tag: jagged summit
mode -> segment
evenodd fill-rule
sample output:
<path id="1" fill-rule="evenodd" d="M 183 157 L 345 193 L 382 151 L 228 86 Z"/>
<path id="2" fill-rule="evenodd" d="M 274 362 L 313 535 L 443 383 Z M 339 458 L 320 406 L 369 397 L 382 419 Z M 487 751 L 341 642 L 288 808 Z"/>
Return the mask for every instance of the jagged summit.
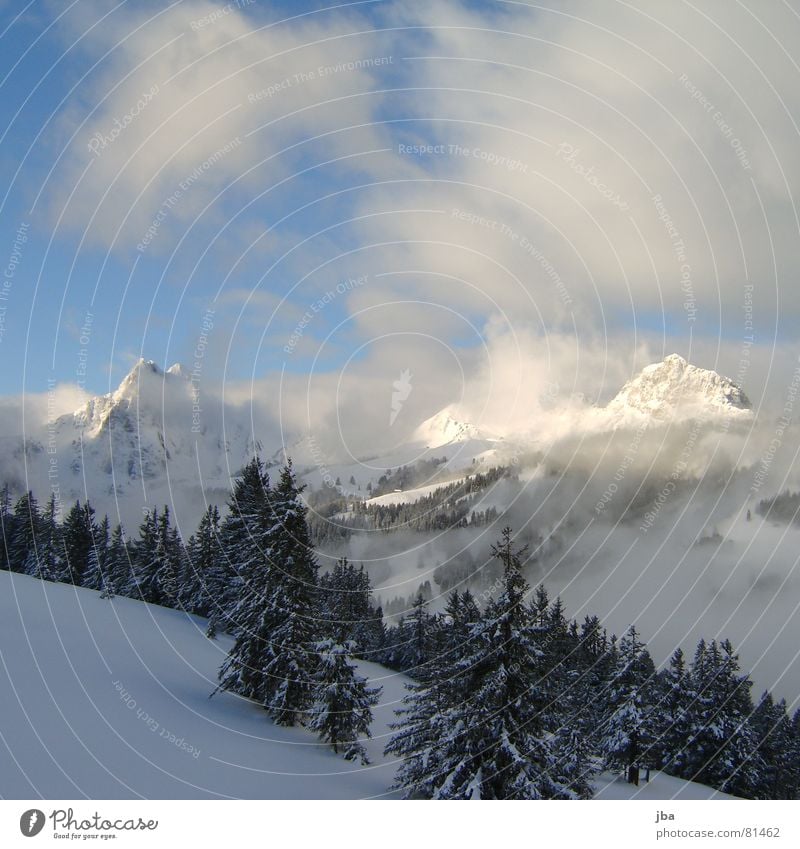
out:
<path id="1" fill-rule="evenodd" d="M 412 436 L 412 441 L 423 443 L 431 448 L 457 442 L 464 442 L 470 440 L 491 440 L 496 438 L 483 431 L 473 424 L 462 420 L 459 416 L 458 412 L 452 405 L 445 408 L 419 425 Z"/>
<path id="2" fill-rule="evenodd" d="M 646 415 L 656 419 L 670 418 L 678 414 L 705 418 L 750 415 L 751 405 L 743 390 L 731 380 L 713 371 L 693 366 L 678 354 L 670 354 L 662 362 L 649 365 L 627 383 L 605 408 L 605 412 L 614 416 L 623 416 L 630 414 Z"/>
<path id="3" fill-rule="evenodd" d="M 165 370 L 165 374 L 180 377 L 185 379 L 189 379 L 190 373 L 182 363 L 177 362 Z"/>
<path id="4" fill-rule="evenodd" d="M 155 378 L 164 379 L 164 373 L 155 361 L 139 358 L 129 372 L 123 379 L 116 390 L 108 396 L 114 401 L 128 400 L 135 396 Z"/>

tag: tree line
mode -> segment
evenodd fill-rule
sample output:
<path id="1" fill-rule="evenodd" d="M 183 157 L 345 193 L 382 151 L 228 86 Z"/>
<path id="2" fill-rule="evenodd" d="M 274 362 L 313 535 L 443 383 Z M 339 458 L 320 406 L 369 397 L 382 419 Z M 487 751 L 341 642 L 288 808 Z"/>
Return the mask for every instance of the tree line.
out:
<path id="1" fill-rule="evenodd" d="M 352 658 L 375 660 L 412 678 L 385 753 L 400 760 L 396 786 L 409 798 L 589 798 L 595 773 L 608 768 L 634 777 L 637 769 L 657 769 L 746 798 L 797 798 L 800 781 L 800 710 L 791 717 L 785 702 L 766 692 L 754 703 L 751 683 L 728 640 L 701 641 L 689 661 L 678 648 L 662 670 L 657 670 L 635 627 L 618 638 L 608 634 L 597 617 L 569 621 L 559 599 L 551 600 L 541 585 L 533 593 L 522 574 L 527 551 L 516 548 L 509 528 L 492 549 L 496 579 L 480 598 L 455 586 L 441 612 L 431 612 L 428 595 L 419 593 L 410 610 L 389 627 L 373 596 L 367 572 L 344 559 L 322 574 L 312 545 L 306 508 L 290 462 L 272 483 L 259 458 L 252 459 L 235 482 L 223 518 L 216 506 L 208 506 L 195 532 L 184 543 L 166 508 L 146 512 L 135 540 L 97 516 L 88 502 L 74 504 L 61 521 L 54 497 L 41 509 L 30 492 L 11 505 L 7 488 L 0 497 L 4 569 L 87 587 L 108 598 L 120 594 L 207 617 L 209 638 L 224 630 L 234 638 L 216 687 L 256 701 L 278 725 L 306 725 L 345 757 L 366 760 L 364 744 L 379 695 L 358 673 Z"/>

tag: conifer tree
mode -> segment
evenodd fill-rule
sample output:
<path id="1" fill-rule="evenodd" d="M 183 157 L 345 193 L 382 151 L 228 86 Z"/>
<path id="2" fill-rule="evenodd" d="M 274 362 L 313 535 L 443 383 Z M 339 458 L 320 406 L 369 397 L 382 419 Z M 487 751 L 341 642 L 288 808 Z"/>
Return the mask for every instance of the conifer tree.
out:
<path id="1" fill-rule="evenodd" d="M 753 796 L 760 799 L 796 799 L 800 788 L 800 767 L 798 743 L 787 709 L 785 699 L 775 703 L 770 691 L 765 691 L 750 719 L 750 723 L 756 736 L 756 743 L 760 760 L 759 769 L 761 776 Z"/>
<path id="2" fill-rule="evenodd" d="M 40 534 L 41 518 L 38 503 L 32 492 L 28 492 L 19 498 L 14 507 L 13 516 L 13 529 L 8 549 L 9 563 L 9 570 L 17 572 L 25 572 L 29 569 L 39 570 L 36 561 L 36 541 Z"/>
<path id="3" fill-rule="evenodd" d="M 82 585 L 94 546 L 94 540 L 97 530 L 94 518 L 95 511 L 88 501 L 83 504 L 77 500 L 65 516 L 62 527 L 62 536 L 67 567 L 64 580 L 78 585 Z"/>
<path id="4" fill-rule="evenodd" d="M 655 764 L 667 772 L 679 774 L 682 768 L 681 760 L 683 749 L 689 733 L 689 711 L 695 697 L 682 649 L 678 647 L 671 656 L 667 667 L 657 676 L 654 732 L 655 736 L 652 746 L 652 753 Z"/>
<path id="5" fill-rule="evenodd" d="M 307 509 L 301 498 L 303 486 L 298 486 L 290 461 L 288 461 L 272 494 L 275 524 L 271 534 L 270 570 L 272 594 L 266 612 L 266 630 L 269 635 L 263 665 L 266 687 L 265 704 L 276 724 L 293 725 L 302 722 L 310 704 L 318 657 L 314 647 L 316 642 L 317 579 L 318 565 L 312 547 L 306 519 Z"/>
<path id="6" fill-rule="evenodd" d="M 330 744 L 336 753 L 342 752 L 347 760 L 359 759 L 363 765 L 369 763 L 362 740 L 371 736 L 372 707 L 378 702 L 381 688 L 371 688 L 363 677 L 357 674 L 355 666 L 348 661 L 355 648 L 353 641 L 338 645 L 330 639 L 317 643 L 316 649 L 320 658 L 318 670 L 315 677 L 314 698 L 309 714 L 309 727 L 318 733 L 322 740 Z"/>
<path id="7" fill-rule="evenodd" d="M 429 798 L 475 799 L 479 798 L 504 799 L 567 798 L 571 793 L 555 776 L 559 754 L 546 730 L 548 704 L 539 683 L 542 673 L 541 652 L 534 639 L 534 624 L 525 598 L 528 588 L 520 570 L 525 549 L 515 552 L 510 529 L 506 528 L 493 554 L 503 566 L 502 592 L 497 600 L 490 602 L 483 617 L 472 629 L 469 652 L 457 664 L 454 673 L 460 679 L 445 690 L 437 687 L 419 687 L 412 693 L 386 753 L 404 756 L 396 784 L 408 795 Z M 438 711 L 432 700 L 443 697 L 443 708 Z M 449 695 L 458 692 L 461 700 L 453 704 Z"/>
<path id="8" fill-rule="evenodd" d="M 245 468 L 235 483 L 229 504 L 229 514 L 221 530 L 222 544 L 226 558 L 235 572 L 238 595 L 227 612 L 227 620 L 236 637 L 234 644 L 220 671 L 218 688 L 232 691 L 265 704 L 270 691 L 265 671 L 269 642 L 272 638 L 273 620 L 270 615 L 274 591 L 273 579 L 275 546 L 274 537 L 278 523 L 273 507 L 269 478 L 259 458 L 255 457 Z M 212 615 L 211 636 L 216 633 L 217 621 Z"/>
<path id="9" fill-rule="evenodd" d="M 64 551 L 61 530 L 58 520 L 58 513 L 59 507 L 54 493 L 51 494 L 41 518 L 37 540 L 35 564 L 37 568 L 30 574 L 36 574 L 43 579 L 53 581 L 63 581 L 66 576 L 65 571 Z"/>
<path id="10" fill-rule="evenodd" d="M 691 685 L 694 691 L 694 697 L 687 712 L 688 734 L 678 760 L 681 765 L 680 776 L 743 797 L 751 797 L 760 783 L 763 767 L 758 750 L 758 739 L 748 719 L 753 710 L 750 690 L 752 683 L 748 676 L 740 675 L 738 660 L 729 641 L 705 643 L 702 639 L 696 650 L 691 669 Z"/>
<path id="11" fill-rule="evenodd" d="M 357 568 L 345 558 L 340 558 L 331 570 L 319 578 L 320 627 L 330 638 L 339 643 L 349 640 L 355 642 L 357 656 L 373 655 L 381 650 L 385 636 L 382 616 L 373 605 L 371 588 L 368 574 L 362 565 Z"/>
<path id="12" fill-rule="evenodd" d="M 166 504 L 158 520 L 155 559 L 156 580 L 158 585 L 159 603 L 163 605 L 176 608 L 180 608 L 182 598 L 180 581 L 183 573 L 182 554 L 182 546 L 176 529 L 171 525 L 169 508 Z"/>
<path id="13" fill-rule="evenodd" d="M 554 737 L 554 751 L 558 753 L 552 772 L 559 782 L 568 792 L 571 798 L 584 800 L 592 798 L 594 794 L 592 779 L 601 769 L 602 761 L 595 753 L 588 736 L 580 723 L 567 720 L 557 730 Z"/>
<path id="14" fill-rule="evenodd" d="M 432 646 L 432 624 L 426 601 L 421 592 L 418 592 L 414 600 L 411 613 L 407 622 L 410 639 L 409 645 L 410 657 L 410 674 L 414 675 L 418 674 L 418 670 L 422 669 L 430 658 Z"/>
<path id="15" fill-rule="evenodd" d="M 10 568 L 9 563 L 9 548 L 10 542 L 13 536 L 13 516 L 11 508 L 11 499 L 10 492 L 7 482 L 0 491 L 0 534 L 2 534 L 2 545 L 0 545 L 0 569 L 7 570 Z"/>
<path id="16" fill-rule="evenodd" d="M 125 594 L 130 588 L 133 582 L 131 568 L 131 556 L 126 541 L 123 527 L 118 523 L 111 533 L 106 560 L 105 569 L 106 586 L 105 591 L 108 597 L 113 597 L 115 593 Z"/>
<path id="17" fill-rule="evenodd" d="M 218 508 L 214 505 L 209 505 L 201 518 L 197 531 L 190 539 L 187 545 L 187 558 L 185 586 L 186 606 L 191 612 L 201 616 L 206 616 L 217 621 L 223 616 L 221 602 L 226 590 L 226 574 L 224 557 L 220 542 L 220 517 Z"/>
<path id="18" fill-rule="evenodd" d="M 155 574 L 154 568 L 157 534 L 157 510 L 155 506 L 151 511 L 146 512 L 140 525 L 138 536 L 132 546 L 132 567 L 131 583 L 125 594 L 149 603 L 156 600 Z"/>
<path id="19" fill-rule="evenodd" d="M 109 519 L 105 515 L 100 524 L 95 527 L 92 546 L 89 553 L 87 566 L 83 577 L 82 586 L 91 589 L 104 591 L 104 597 L 107 597 L 106 561 L 108 556 L 109 538 Z"/>
<path id="20" fill-rule="evenodd" d="M 601 729 L 601 746 L 607 768 L 630 770 L 633 766 L 644 765 L 649 766 L 649 750 L 655 738 L 655 716 L 650 693 L 654 684 L 654 665 L 634 626 L 631 626 L 619 643 L 616 666 L 609 681 L 607 714 Z"/>

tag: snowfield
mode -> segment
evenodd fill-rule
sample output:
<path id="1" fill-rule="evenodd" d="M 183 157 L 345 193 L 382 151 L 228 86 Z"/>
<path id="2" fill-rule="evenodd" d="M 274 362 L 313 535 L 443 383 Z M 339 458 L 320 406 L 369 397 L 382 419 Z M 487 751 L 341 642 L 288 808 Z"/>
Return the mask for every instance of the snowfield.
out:
<path id="1" fill-rule="evenodd" d="M 653 771 L 649 782 L 643 781 L 644 771 L 638 787 L 628 784 L 622 777 L 607 773 L 600 774 L 594 782 L 596 800 L 632 800 L 653 801 L 677 799 L 682 800 L 734 800 L 733 796 L 723 793 L 705 785 L 687 781 L 662 773 Z"/>
<path id="2" fill-rule="evenodd" d="M 430 496 L 447 486 L 468 480 L 470 476 L 458 477 L 428 485 L 411 489 L 391 492 L 369 499 L 365 501 L 366 506 L 382 506 L 411 504 Z"/>
<path id="3" fill-rule="evenodd" d="M 372 763 L 366 767 L 343 760 L 305 729 L 276 727 L 259 706 L 226 692 L 208 699 L 216 683 L 216 672 L 230 644 L 229 638 L 206 639 L 205 620 L 126 598 L 102 599 L 96 592 L 0 571 L 0 733 L 4 745 L 0 759 L 0 794 L 3 798 L 100 799 L 292 798 L 305 799 L 388 798 L 397 765 L 381 756 L 395 708 L 404 694 L 405 677 L 372 663 L 359 663 L 362 673 L 384 690 L 374 712 L 373 739 L 366 744 Z M 636 788 L 605 775 L 598 778 L 598 798 L 683 799 L 729 798 L 706 787 L 655 773 L 651 782 Z"/>
<path id="4" fill-rule="evenodd" d="M 259 706 L 225 692 L 208 699 L 215 686 L 217 671 L 230 643 L 224 636 L 212 641 L 204 636 L 205 621 L 175 611 L 124 598 L 101 599 L 98 593 L 2 571 L 0 575 L 0 729 L 4 746 L 0 755 L 0 796 L 5 798 L 106 799 L 147 798 L 257 798 L 329 799 L 387 797 L 396 767 L 382 758 L 388 723 L 404 690 L 404 677 L 373 664 L 361 663 L 362 672 L 384 688 L 379 705 L 374 709 L 373 740 L 366 744 L 373 764 L 366 767 L 346 761 L 304 729 L 276 727 Z"/>

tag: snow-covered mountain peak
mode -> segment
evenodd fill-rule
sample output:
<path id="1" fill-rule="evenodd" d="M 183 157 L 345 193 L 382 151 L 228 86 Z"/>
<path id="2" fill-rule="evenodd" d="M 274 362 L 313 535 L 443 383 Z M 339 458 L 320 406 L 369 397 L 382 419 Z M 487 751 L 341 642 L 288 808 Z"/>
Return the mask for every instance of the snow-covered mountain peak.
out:
<path id="1" fill-rule="evenodd" d="M 190 373 L 183 364 L 177 362 L 165 370 L 165 374 L 180 377 L 186 380 L 190 379 Z"/>
<path id="2" fill-rule="evenodd" d="M 151 385 L 156 383 L 160 385 L 165 375 L 154 361 L 140 358 L 121 382 L 118 388 L 111 395 L 114 401 L 132 400 Z"/>
<path id="3" fill-rule="evenodd" d="M 615 417 L 631 415 L 664 419 L 671 418 L 678 414 L 703 418 L 734 417 L 751 416 L 750 402 L 740 387 L 730 379 L 712 371 L 693 366 L 677 354 L 670 354 L 662 362 L 648 365 L 635 377 L 628 381 L 610 403 L 606 406 L 605 411 Z"/>
<path id="4" fill-rule="evenodd" d="M 471 440 L 491 440 L 495 438 L 485 433 L 475 425 L 466 421 L 461 418 L 457 409 L 452 405 L 445 408 L 419 425 L 412 437 L 412 441 L 421 442 L 430 447 L 437 447 L 443 445 Z"/>

